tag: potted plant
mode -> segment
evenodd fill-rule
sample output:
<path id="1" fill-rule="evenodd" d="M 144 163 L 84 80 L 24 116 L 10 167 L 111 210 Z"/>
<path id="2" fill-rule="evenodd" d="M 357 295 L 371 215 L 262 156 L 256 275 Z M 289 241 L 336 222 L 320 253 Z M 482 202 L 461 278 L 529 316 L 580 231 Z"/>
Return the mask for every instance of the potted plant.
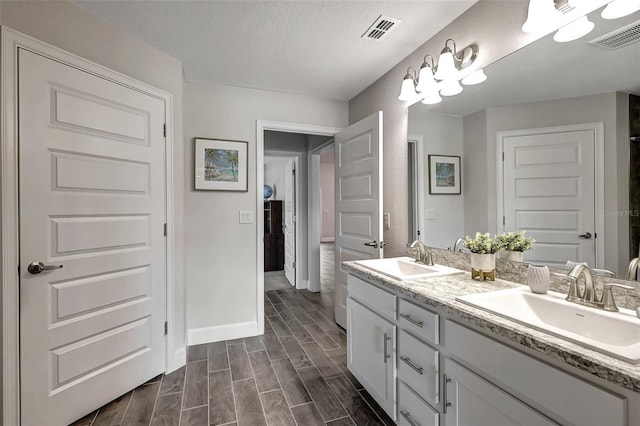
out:
<path id="1" fill-rule="evenodd" d="M 465 247 L 471 251 L 471 258 L 472 278 L 479 277 L 482 281 L 486 277 L 495 280 L 495 254 L 502 249 L 502 242 L 496 238 L 491 238 L 489 233 L 483 234 L 477 231 L 474 238 L 466 236 L 464 243 Z"/>
<path id="2" fill-rule="evenodd" d="M 526 231 L 522 231 L 517 233 L 513 232 L 503 233 L 495 238 L 499 240 L 502 247 L 500 254 L 500 258 L 515 261 L 522 262 L 524 251 L 531 250 L 535 242 L 534 238 L 529 238 L 525 236 Z"/>

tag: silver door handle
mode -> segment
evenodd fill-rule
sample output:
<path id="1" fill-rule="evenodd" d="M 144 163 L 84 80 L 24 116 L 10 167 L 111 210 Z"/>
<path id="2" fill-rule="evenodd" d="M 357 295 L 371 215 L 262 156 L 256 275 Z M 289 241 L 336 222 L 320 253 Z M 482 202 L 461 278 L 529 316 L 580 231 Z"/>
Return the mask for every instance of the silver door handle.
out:
<path id="1" fill-rule="evenodd" d="M 63 268 L 63 265 L 46 265 L 42 262 L 38 261 L 35 261 L 30 264 L 29 264 L 27 269 L 29 273 L 34 274 L 38 274 L 42 272 L 42 271 L 49 270 L 59 269 Z"/>
<path id="2" fill-rule="evenodd" d="M 589 232 L 587 232 L 578 236 L 581 238 L 586 239 L 590 239 L 592 238 L 592 234 Z"/>
<path id="3" fill-rule="evenodd" d="M 375 239 L 373 242 L 370 242 L 364 243 L 364 245 L 369 247 L 378 248 L 378 243 Z"/>

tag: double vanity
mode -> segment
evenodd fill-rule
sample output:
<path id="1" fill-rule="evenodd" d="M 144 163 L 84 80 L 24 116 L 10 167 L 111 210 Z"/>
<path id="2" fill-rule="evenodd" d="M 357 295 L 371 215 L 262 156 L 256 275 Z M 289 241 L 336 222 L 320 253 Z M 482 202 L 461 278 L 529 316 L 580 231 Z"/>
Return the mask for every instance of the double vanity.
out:
<path id="1" fill-rule="evenodd" d="M 345 262 L 343 266 L 349 274 L 347 308 L 348 368 L 397 425 L 441 425 L 588 425 L 609 426 L 640 425 L 640 320 L 633 311 L 607 312 L 566 302 L 563 295 L 552 292 L 542 295 L 532 294 L 526 285 L 498 279 L 494 282 L 473 281 L 468 271 L 441 265 L 421 265 L 406 257 L 398 258 Z"/>

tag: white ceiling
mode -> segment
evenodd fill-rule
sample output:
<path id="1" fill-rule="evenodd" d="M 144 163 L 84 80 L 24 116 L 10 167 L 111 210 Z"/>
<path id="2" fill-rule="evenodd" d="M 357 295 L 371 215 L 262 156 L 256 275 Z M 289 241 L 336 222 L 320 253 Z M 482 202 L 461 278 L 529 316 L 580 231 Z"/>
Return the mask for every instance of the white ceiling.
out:
<path id="1" fill-rule="evenodd" d="M 568 43 L 556 43 L 551 34 L 484 68 L 488 79 L 480 85 L 465 87 L 463 93 L 450 98 L 444 97 L 441 104 L 430 106 L 419 103 L 412 107 L 451 115 L 464 116 L 488 108 L 530 102 L 569 98 L 618 91 L 640 95 L 640 41 L 616 50 L 608 50 L 588 44 L 588 42 L 602 35 L 640 20 L 640 11 L 626 17 L 614 20 L 605 20 L 600 17 L 601 8 L 588 16 L 595 24 L 595 29 L 585 37 Z"/>
<path id="2" fill-rule="evenodd" d="M 339 100 L 349 100 L 362 91 L 474 4 L 477 0 L 369 1 L 216 1 L 192 1 L 188 0 L 160 1 L 74 0 L 75 3 L 106 21 L 131 33 L 182 61 L 186 80 L 214 83 L 294 93 Z M 362 35 L 380 14 L 399 19 L 402 23 L 383 40 L 378 42 L 361 39 Z"/>

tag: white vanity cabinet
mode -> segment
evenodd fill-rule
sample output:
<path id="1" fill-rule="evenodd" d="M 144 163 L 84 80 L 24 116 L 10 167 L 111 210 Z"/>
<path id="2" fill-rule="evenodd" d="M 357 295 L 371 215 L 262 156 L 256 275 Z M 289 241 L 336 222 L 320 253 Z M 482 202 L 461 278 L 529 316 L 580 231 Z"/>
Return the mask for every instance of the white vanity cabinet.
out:
<path id="1" fill-rule="evenodd" d="M 443 397 L 445 405 L 443 409 L 444 426 L 490 426 L 494 425 L 507 426 L 546 426 L 559 424 L 550 420 L 520 401 L 494 385 L 448 358 L 444 358 L 443 379 Z"/>
<path id="2" fill-rule="evenodd" d="M 396 421 L 396 327 L 394 323 L 396 296 L 368 284 L 350 275 L 348 281 L 349 296 L 347 300 L 347 343 L 348 349 L 347 364 L 349 369 L 371 395 L 392 419 Z M 387 318 L 380 315 L 375 312 L 383 312 Z"/>
<path id="3" fill-rule="evenodd" d="M 607 383 L 605 388 L 535 358 L 472 329 L 467 322 L 454 317 L 449 313 L 420 305 L 354 276 L 348 275 L 348 367 L 365 388 L 397 424 L 413 426 L 457 426 L 534 425 L 637 426 L 640 409 L 633 408 L 640 400 L 635 393 L 621 389 L 619 394 Z"/>

